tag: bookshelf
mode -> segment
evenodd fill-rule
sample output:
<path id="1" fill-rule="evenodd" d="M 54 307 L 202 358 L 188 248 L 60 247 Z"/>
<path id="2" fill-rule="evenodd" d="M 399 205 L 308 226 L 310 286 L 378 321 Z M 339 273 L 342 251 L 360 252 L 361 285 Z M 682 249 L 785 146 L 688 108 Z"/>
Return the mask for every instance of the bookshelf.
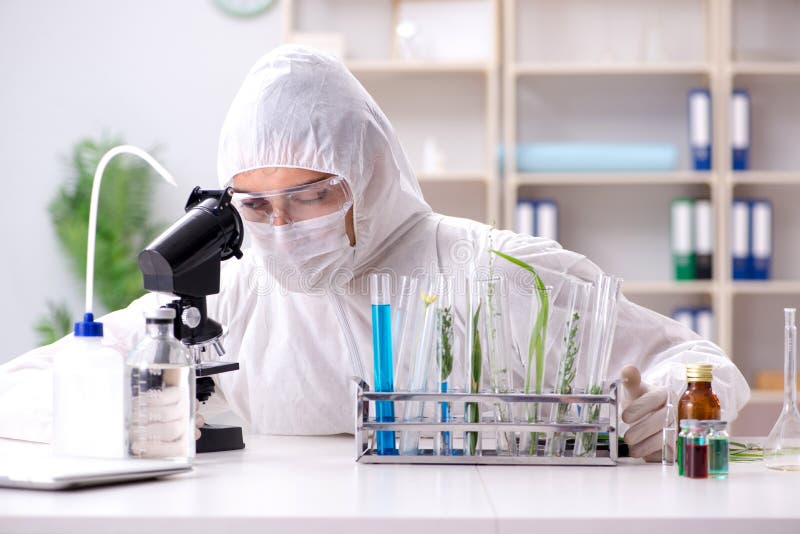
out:
<path id="1" fill-rule="evenodd" d="M 515 203 L 520 196 L 557 198 L 561 212 L 560 238 L 564 247 L 583 252 L 626 279 L 624 291 L 630 299 L 666 314 L 676 306 L 710 305 L 715 312 L 716 340 L 751 380 L 760 368 L 781 369 L 781 307 L 800 305 L 800 256 L 792 228 L 800 228 L 800 217 L 793 208 L 800 200 L 800 152 L 791 146 L 800 135 L 800 46 L 795 29 L 800 26 L 800 3 L 796 0 L 682 0 L 616 1 L 591 4 L 588 0 L 510 0 L 504 3 L 504 143 L 507 148 L 529 141 L 583 141 L 576 132 L 603 133 L 597 122 L 615 134 L 626 132 L 633 139 L 646 136 L 645 126 L 637 122 L 637 94 L 668 85 L 684 102 L 670 101 L 668 96 L 652 101 L 681 117 L 681 123 L 661 128 L 660 136 L 686 147 L 686 93 L 691 86 L 709 87 L 713 104 L 713 163 L 711 172 L 693 171 L 685 154 L 679 154 L 676 171 L 643 173 L 516 173 L 513 148 L 506 153 L 504 195 L 505 224 L 512 228 Z M 670 262 L 661 248 L 668 247 L 669 221 L 665 215 L 670 199 L 681 194 L 711 198 L 714 215 L 714 279 L 706 281 L 674 282 L 667 268 L 648 269 L 635 256 L 647 254 L 653 263 Z M 775 205 L 775 281 L 731 281 L 729 204 L 738 195 L 770 198 Z M 751 171 L 731 172 L 728 129 L 730 96 L 733 87 L 748 89 L 752 97 Z M 635 25 L 651 23 L 654 11 L 663 22 L 661 42 L 685 40 L 687 47 L 664 52 L 663 57 L 642 59 L 640 53 L 619 51 L 631 42 L 612 33 L 635 33 Z M 629 110 L 608 102 L 606 116 L 579 99 L 618 90 L 633 101 Z M 621 239 L 615 214 L 609 215 L 607 225 L 592 214 L 597 201 L 609 203 L 609 211 L 630 209 L 628 235 Z M 544 29 L 552 47 L 571 57 L 550 57 L 556 53 L 544 49 L 547 39 L 530 36 L 530 29 L 552 25 L 564 29 L 576 23 L 588 36 L 565 35 Z M 754 390 L 752 404 L 763 407 L 781 402 L 781 393 Z M 594 239 L 608 239 L 614 252 L 626 258 L 618 261 L 581 235 L 591 230 Z M 642 219 L 633 204 L 642 203 L 654 211 L 658 228 Z M 542 121 L 557 139 L 548 139 L 528 125 Z M 624 11 L 627 22 L 614 23 L 613 10 Z M 593 52 L 590 41 L 599 42 L 598 46 L 616 52 Z M 627 203 L 614 203 L 613 196 L 628 195 Z M 589 30 L 589 17 L 605 30 Z M 755 428 L 745 413 L 743 429 Z M 655 242 L 654 249 L 642 242 L 645 235 Z M 548 116 L 548 108 L 556 109 L 555 118 Z"/>
<path id="2" fill-rule="evenodd" d="M 626 280 L 624 292 L 630 299 L 667 315 L 679 306 L 709 306 L 714 310 L 716 341 L 740 367 L 751 382 L 758 367 L 780 369 L 782 306 L 800 306 L 800 249 L 791 230 L 800 226 L 800 154 L 795 141 L 800 138 L 800 0 L 438 0 L 438 4 L 484 3 L 488 8 L 487 26 L 477 33 L 490 36 L 487 59 L 403 59 L 396 52 L 395 31 L 401 5 L 415 0 L 283 0 L 284 36 L 289 42 L 295 32 L 336 31 L 346 36 L 345 62 L 387 112 L 416 169 L 424 193 L 437 212 L 470 217 L 511 229 L 517 199 L 524 196 L 557 199 L 560 211 L 560 241 L 567 248 L 580 252 Z M 677 167 L 669 172 L 517 173 L 515 151 L 518 142 L 601 141 L 671 142 L 677 148 Z M 775 206 L 774 281 L 732 281 L 730 262 L 730 204 L 738 195 L 770 198 Z M 669 203 L 676 195 L 711 199 L 714 218 L 714 279 L 682 282 L 672 280 L 669 241 Z M 711 172 L 693 171 L 688 148 L 686 99 L 689 88 L 708 87 L 712 96 L 713 132 L 713 163 Z M 732 172 L 728 130 L 731 89 L 746 88 L 752 96 L 751 171 Z M 427 130 L 436 131 L 448 156 L 444 169 L 426 169 L 422 167 L 420 139 Z M 769 391 L 754 391 L 752 405 L 774 410 L 782 395 Z M 743 414 L 750 435 L 769 431 L 755 426 L 756 416 Z M 502 170 L 497 163 L 498 145 L 504 146 Z M 440 129 L 447 121 L 455 125 L 452 130 Z"/>

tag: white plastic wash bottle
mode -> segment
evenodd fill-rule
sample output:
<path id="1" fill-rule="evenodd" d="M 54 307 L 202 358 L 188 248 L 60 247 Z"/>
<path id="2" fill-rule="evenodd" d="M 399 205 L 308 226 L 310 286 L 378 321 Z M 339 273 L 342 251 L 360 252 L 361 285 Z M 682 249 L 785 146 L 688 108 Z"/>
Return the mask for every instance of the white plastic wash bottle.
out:
<path id="1" fill-rule="evenodd" d="M 53 452 L 58 455 L 113 458 L 120 458 L 127 455 L 124 397 L 124 360 L 122 355 L 112 348 L 103 344 L 103 323 L 95 322 L 92 313 L 86 313 L 82 322 L 75 323 L 74 336 L 67 349 L 58 353 L 54 359 L 53 408 Z"/>

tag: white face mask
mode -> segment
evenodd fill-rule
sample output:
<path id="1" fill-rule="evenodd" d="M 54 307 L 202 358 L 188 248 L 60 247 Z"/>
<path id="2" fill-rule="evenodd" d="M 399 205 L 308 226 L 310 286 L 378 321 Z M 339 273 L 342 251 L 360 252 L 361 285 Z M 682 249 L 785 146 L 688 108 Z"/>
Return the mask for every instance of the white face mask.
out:
<path id="1" fill-rule="evenodd" d="M 293 292 L 317 292 L 322 288 L 351 279 L 354 260 L 354 250 L 345 231 L 345 217 L 352 204 L 348 203 L 343 209 L 331 214 L 291 224 L 277 226 L 267 223 L 244 222 L 250 234 L 254 248 L 259 252 L 265 268 L 284 289 Z"/>

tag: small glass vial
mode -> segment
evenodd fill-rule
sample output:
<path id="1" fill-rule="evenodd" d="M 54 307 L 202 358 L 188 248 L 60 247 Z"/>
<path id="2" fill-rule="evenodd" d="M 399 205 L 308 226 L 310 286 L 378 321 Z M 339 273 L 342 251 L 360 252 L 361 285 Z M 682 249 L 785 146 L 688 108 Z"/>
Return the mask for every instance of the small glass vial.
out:
<path id="1" fill-rule="evenodd" d="M 688 365 L 686 369 L 687 387 L 679 401 L 678 408 L 678 419 L 717 420 L 721 419 L 721 408 L 719 400 L 712 390 L 712 364 L 697 363 Z"/>
<path id="2" fill-rule="evenodd" d="M 684 460 L 685 466 L 686 476 L 690 478 L 708 478 L 708 450 L 707 425 L 700 421 L 693 421 L 689 427 L 689 432 L 685 438 L 685 456 Z"/>
<path id="3" fill-rule="evenodd" d="M 195 390 L 195 366 L 187 350 L 173 335 L 173 323 L 176 313 L 172 308 L 158 308 L 145 313 L 147 335 L 129 354 L 126 364 L 126 377 L 128 384 L 126 399 L 129 454 L 134 457 L 182 460 L 190 463 L 195 454 L 195 427 L 194 412 Z"/>
<path id="4" fill-rule="evenodd" d="M 707 424 L 709 429 L 708 438 L 708 469 L 710 477 L 721 479 L 727 478 L 729 467 L 729 435 L 727 431 L 727 421 L 708 421 Z"/>
<path id="5" fill-rule="evenodd" d="M 662 465 L 667 466 L 671 466 L 675 464 L 676 458 L 677 425 L 674 407 L 670 399 L 667 400 L 665 420 L 662 432 Z"/>
<path id="6" fill-rule="evenodd" d="M 690 426 L 696 420 L 680 420 L 680 431 L 677 437 L 676 454 L 676 460 L 678 475 L 681 476 L 686 476 L 685 461 L 686 438 L 690 431 Z"/>

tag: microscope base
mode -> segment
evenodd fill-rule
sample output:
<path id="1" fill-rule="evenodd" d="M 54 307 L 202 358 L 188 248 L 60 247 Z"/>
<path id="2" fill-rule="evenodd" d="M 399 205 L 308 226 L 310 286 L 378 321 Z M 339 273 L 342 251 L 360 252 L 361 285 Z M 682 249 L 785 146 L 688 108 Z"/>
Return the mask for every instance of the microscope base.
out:
<path id="1" fill-rule="evenodd" d="M 222 425 L 213 425 L 205 424 L 200 428 L 201 436 L 196 442 L 196 453 L 216 452 L 232 450 L 237 450 L 245 448 L 241 427 Z"/>

